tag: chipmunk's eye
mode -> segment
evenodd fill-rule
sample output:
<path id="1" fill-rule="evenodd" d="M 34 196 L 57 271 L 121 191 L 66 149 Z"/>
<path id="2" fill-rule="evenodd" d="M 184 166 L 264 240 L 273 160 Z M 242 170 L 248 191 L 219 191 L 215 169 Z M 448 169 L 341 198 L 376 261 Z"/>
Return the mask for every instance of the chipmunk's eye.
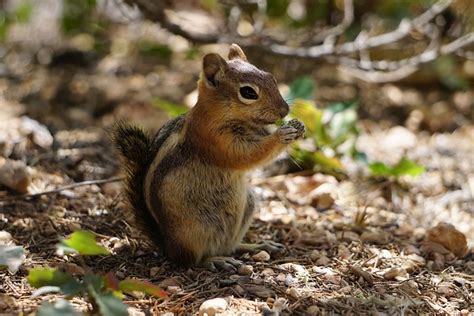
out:
<path id="1" fill-rule="evenodd" d="M 241 96 L 245 99 L 253 100 L 257 100 L 258 99 L 258 95 L 254 88 L 253 88 L 249 86 L 242 86 L 239 91 Z"/>

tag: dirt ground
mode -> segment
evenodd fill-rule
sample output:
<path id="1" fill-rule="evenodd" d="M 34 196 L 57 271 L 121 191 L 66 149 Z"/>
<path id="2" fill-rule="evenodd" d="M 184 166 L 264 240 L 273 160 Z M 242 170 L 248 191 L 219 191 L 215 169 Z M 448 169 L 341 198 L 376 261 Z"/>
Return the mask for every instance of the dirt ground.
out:
<path id="1" fill-rule="evenodd" d="M 26 276 L 30 268 L 38 266 L 57 266 L 69 271 L 78 271 L 75 258 L 56 256 L 55 245 L 59 239 L 80 228 L 98 233 L 100 242 L 112 252 L 112 256 L 89 258 L 86 262 L 94 272 L 114 272 L 119 279 L 128 277 L 148 280 L 160 286 L 171 295 L 166 301 L 139 294 L 127 295 L 125 301 L 133 315 L 166 313 L 195 314 L 204 301 L 219 297 L 228 300 L 226 313 L 245 314 L 444 314 L 467 315 L 474 312 L 474 90 L 452 92 L 436 84 L 419 86 L 410 83 L 374 85 L 351 81 L 335 81 L 337 72 L 333 66 L 319 65 L 311 72 L 318 85 L 317 101 L 324 105 L 328 102 L 356 98 L 360 100 L 360 127 L 363 131 L 357 145 L 373 159 L 394 162 L 404 154 L 426 167 L 427 172 L 417 178 L 403 177 L 398 181 L 380 181 L 370 178 L 363 167 L 352 161 L 346 161 L 349 179 L 339 180 L 332 176 L 304 171 L 286 175 L 263 176 L 257 171 L 249 177 L 261 201 L 245 240 L 251 242 L 270 240 L 284 244 L 287 252 L 277 257 L 247 253 L 237 257 L 246 265 L 236 272 L 214 271 L 198 268 L 181 269 L 164 260 L 153 245 L 126 221 L 126 211 L 119 181 L 81 186 L 37 197 L 22 197 L 0 186 L 0 229 L 11 233 L 13 243 L 26 247 L 26 260 L 15 275 L 0 270 L 0 315 L 31 314 L 43 300 L 54 300 L 55 294 L 32 299 Z M 77 51 L 54 51 L 47 66 L 33 60 L 39 56 L 13 45 L 5 56 L 10 62 L 0 81 L 0 155 L 26 162 L 33 177 L 29 189 L 32 194 L 87 180 L 109 179 L 121 175 L 116 155 L 107 136 L 107 129 L 116 119 L 123 118 L 154 130 L 167 120 L 166 114 L 152 105 L 155 96 L 180 103 L 194 90 L 200 67 L 199 58 L 186 59 L 183 53 L 176 53 L 172 59 L 161 63 L 132 54 L 126 59 L 121 55 L 93 56 Z M 466 236 L 470 250 L 462 257 L 440 252 L 424 241 L 428 231 L 441 222 L 449 223 Z M 126 39 L 130 35 L 125 29 L 117 28 L 114 40 Z M 90 307 L 80 298 L 71 301 L 78 309 L 86 310 Z M 226 46 L 210 46 L 202 50 L 223 50 Z M 289 80 L 280 74 L 279 81 Z"/>

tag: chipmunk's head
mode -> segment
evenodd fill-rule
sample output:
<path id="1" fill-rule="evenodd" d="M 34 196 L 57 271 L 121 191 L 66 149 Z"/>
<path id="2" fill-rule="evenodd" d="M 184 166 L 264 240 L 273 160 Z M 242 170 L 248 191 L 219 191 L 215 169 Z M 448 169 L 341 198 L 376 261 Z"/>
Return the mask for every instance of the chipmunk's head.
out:
<path id="1" fill-rule="evenodd" d="M 272 74 L 261 70 L 250 64 L 241 48 L 237 44 L 232 44 L 230 48 L 227 61 L 219 55 L 214 53 L 205 55 L 203 62 L 203 70 L 199 86 L 199 98 L 206 97 L 202 101 L 206 103 L 214 102 L 213 106 L 219 106 L 223 108 L 222 112 L 232 117 L 255 122 L 255 123 L 264 125 L 273 123 L 287 115 L 289 111 L 289 106 L 282 97 L 278 89 L 276 80 Z"/>

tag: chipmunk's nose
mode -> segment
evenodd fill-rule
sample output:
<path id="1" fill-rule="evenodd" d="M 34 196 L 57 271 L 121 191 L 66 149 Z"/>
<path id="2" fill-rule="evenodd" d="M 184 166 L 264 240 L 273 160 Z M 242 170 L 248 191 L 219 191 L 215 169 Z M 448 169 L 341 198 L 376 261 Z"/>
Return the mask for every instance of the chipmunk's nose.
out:
<path id="1" fill-rule="evenodd" d="M 278 109 L 279 114 L 282 119 L 287 115 L 288 115 L 289 111 L 289 105 L 284 101 L 282 101 L 282 102 Z"/>

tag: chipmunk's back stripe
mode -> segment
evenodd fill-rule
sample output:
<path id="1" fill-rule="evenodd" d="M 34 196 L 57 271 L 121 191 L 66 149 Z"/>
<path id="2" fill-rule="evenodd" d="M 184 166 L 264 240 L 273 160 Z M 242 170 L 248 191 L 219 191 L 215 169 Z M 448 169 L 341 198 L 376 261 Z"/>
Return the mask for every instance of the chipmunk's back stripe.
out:
<path id="1" fill-rule="evenodd" d="M 164 158 L 174 150 L 179 142 L 180 138 L 180 131 L 182 130 L 184 123 L 184 115 L 170 121 L 163 126 L 159 131 L 153 142 L 153 148 L 157 153 L 150 166 L 148 169 L 143 186 L 143 190 L 146 204 L 149 211 L 158 223 L 160 219 L 157 213 L 159 206 L 153 203 L 151 196 L 156 194 L 158 188 L 155 188 L 153 182 L 154 175 L 157 171 L 157 169 L 165 169 L 162 171 L 168 172 L 167 168 L 161 164 Z"/>

